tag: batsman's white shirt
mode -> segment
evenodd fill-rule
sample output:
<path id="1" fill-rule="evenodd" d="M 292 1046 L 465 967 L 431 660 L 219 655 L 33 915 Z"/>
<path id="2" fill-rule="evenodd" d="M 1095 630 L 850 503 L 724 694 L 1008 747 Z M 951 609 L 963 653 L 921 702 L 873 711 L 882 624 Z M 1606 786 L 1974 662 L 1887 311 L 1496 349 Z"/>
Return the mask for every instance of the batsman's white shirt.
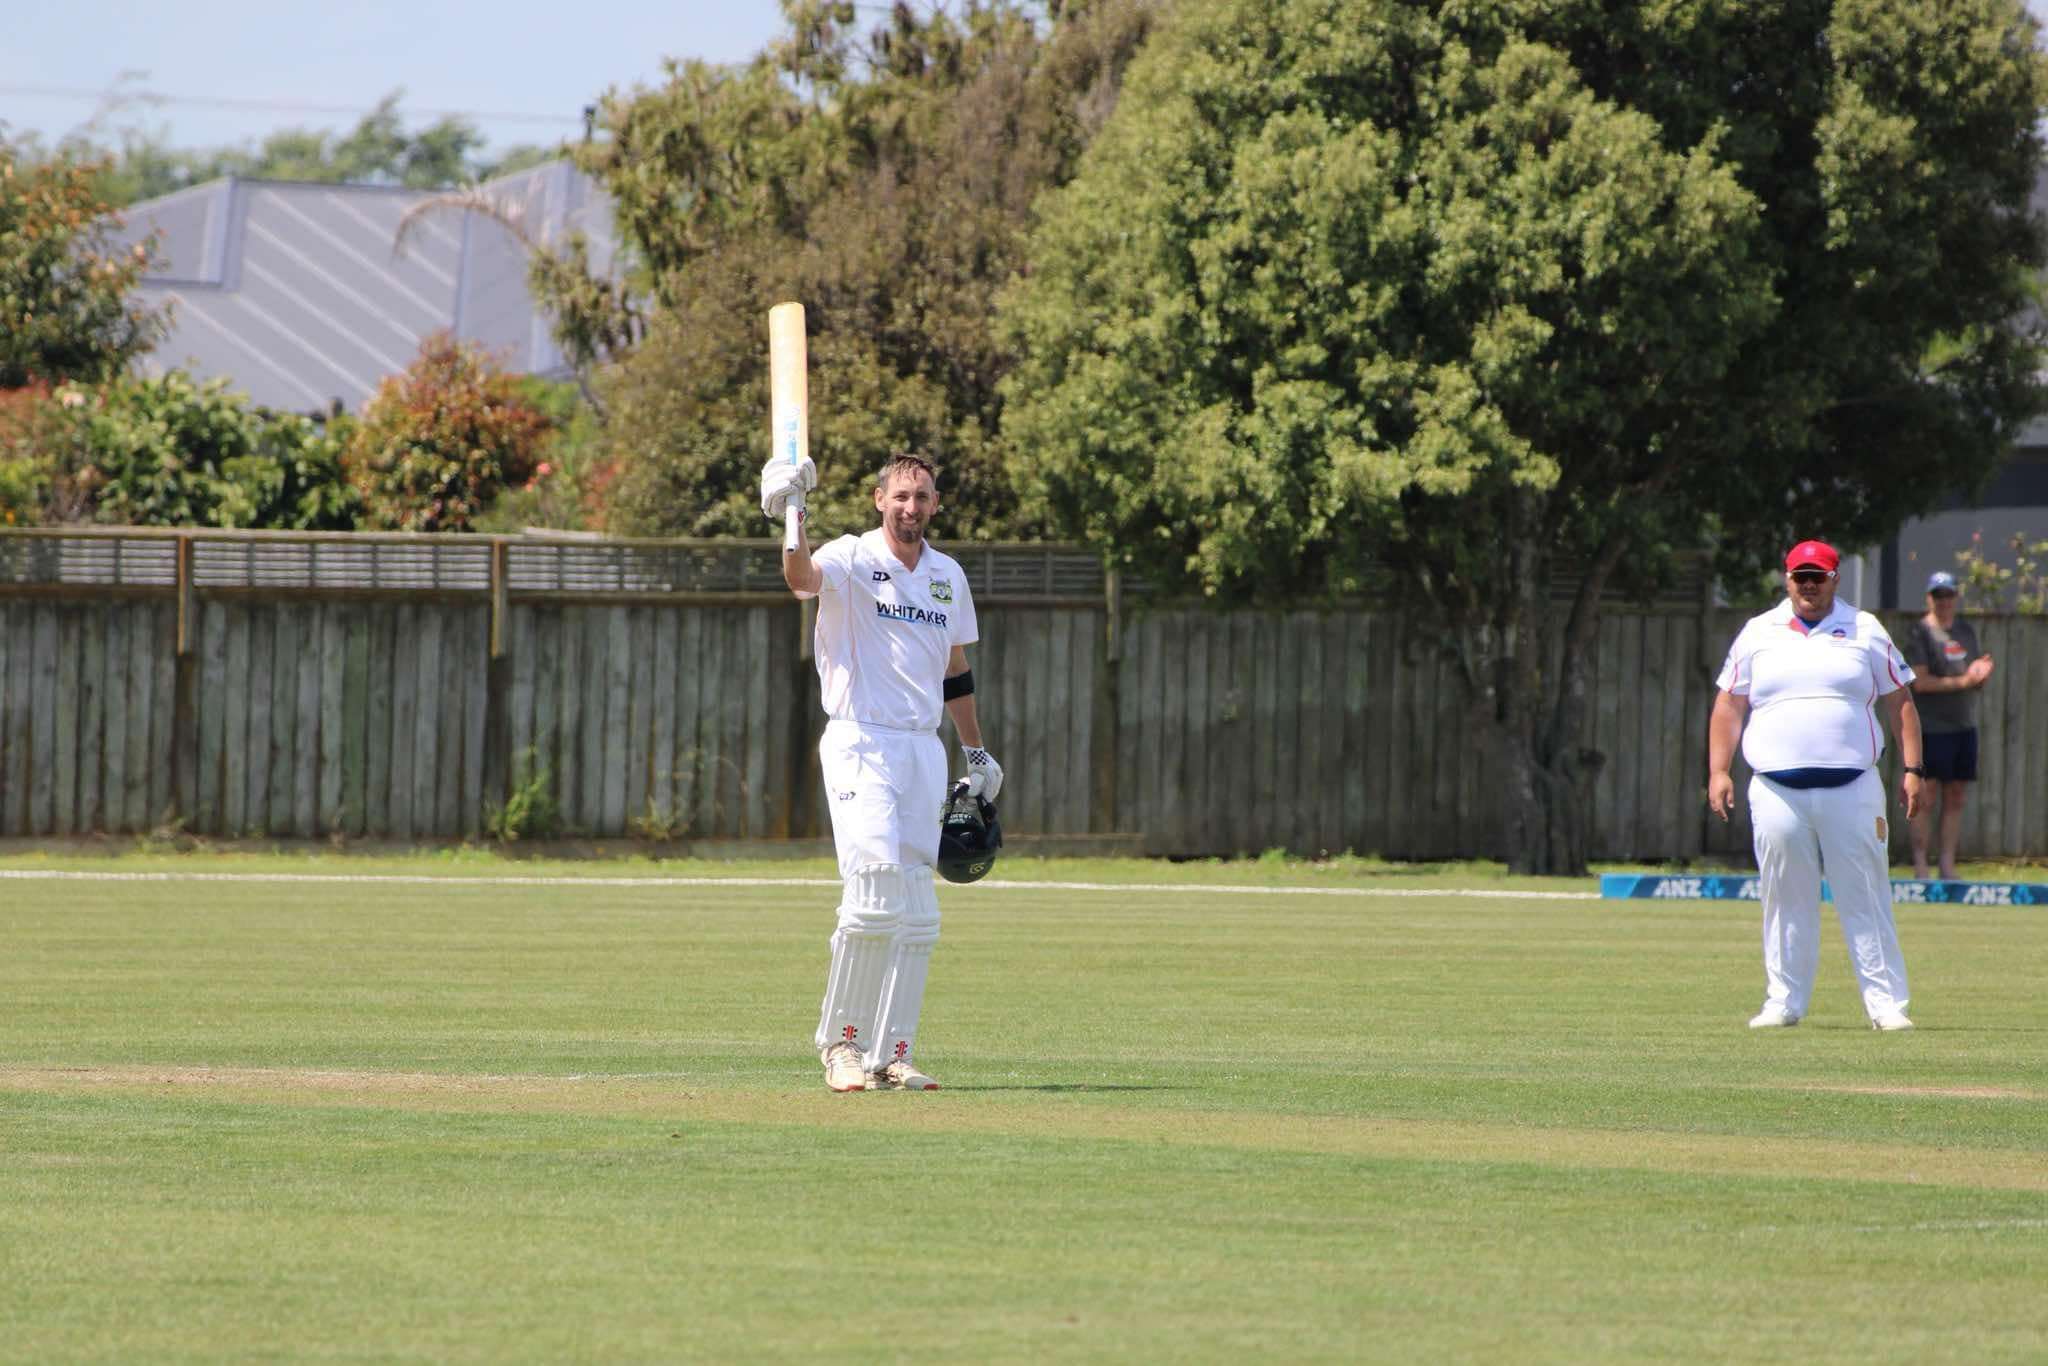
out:
<path id="1" fill-rule="evenodd" d="M 1875 712 L 1876 699 L 1911 684 L 1914 674 L 1876 617 L 1838 599 L 1827 617 L 1811 628 L 1798 621 L 1790 599 L 1748 621 L 1737 635 L 1717 680 L 1718 688 L 1749 700 L 1750 715 L 1742 736 L 1742 755 L 1754 771 L 1768 772 L 1807 767 L 1862 769 L 1875 766 L 1884 749 L 1883 731 Z"/>
<path id="2" fill-rule="evenodd" d="M 891 550 L 880 528 L 858 537 L 844 535 L 812 555 L 823 579 L 813 640 L 824 710 L 831 719 L 903 731 L 935 733 L 943 713 L 943 681 L 952 648 L 978 640 L 976 613 L 965 574 L 956 561 L 925 543 L 917 567 L 907 569 Z"/>
<path id="3" fill-rule="evenodd" d="M 929 868 L 935 864 L 947 768 L 937 730 L 943 710 L 943 683 L 952 648 L 977 641 L 977 621 L 968 582 L 958 563 L 925 543 L 916 568 L 905 568 L 878 529 L 859 537 L 843 536 L 813 555 L 822 577 L 814 650 L 828 722 L 819 749 L 842 878 L 878 864 Z"/>

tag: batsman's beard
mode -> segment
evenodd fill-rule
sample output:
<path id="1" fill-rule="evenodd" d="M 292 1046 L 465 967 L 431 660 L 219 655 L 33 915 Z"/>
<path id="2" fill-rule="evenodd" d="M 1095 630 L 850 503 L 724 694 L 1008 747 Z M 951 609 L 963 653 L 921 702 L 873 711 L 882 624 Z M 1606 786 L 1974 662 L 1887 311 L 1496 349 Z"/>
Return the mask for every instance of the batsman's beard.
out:
<path id="1" fill-rule="evenodd" d="M 914 548 L 921 544 L 930 517 L 913 514 L 892 514 L 887 519 L 888 534 L 894 543 L 906 549 Z"/>

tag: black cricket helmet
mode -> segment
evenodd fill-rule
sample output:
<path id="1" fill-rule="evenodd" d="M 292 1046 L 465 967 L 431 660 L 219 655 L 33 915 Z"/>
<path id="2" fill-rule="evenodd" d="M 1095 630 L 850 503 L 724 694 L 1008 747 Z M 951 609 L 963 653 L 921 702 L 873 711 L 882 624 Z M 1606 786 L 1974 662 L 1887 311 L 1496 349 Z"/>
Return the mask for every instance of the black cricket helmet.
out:
<path id="1" fill-rule="evenodd" d="M 1002 844 L 1002 834 L 994 803 L 968 795 L 966 779 L 961 779 L 952 786 L 942 812 L 937 868 L 943 879 L 955 883 L 971 883 L 985 876 L 993 866 Z"/>

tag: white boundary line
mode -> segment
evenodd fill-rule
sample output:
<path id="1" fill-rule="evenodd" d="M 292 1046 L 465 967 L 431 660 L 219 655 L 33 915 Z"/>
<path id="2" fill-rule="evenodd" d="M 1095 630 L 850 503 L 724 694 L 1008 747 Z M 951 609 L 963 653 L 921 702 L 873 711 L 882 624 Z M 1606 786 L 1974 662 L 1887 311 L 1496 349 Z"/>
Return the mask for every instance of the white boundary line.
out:
<path id="1" fill-rule="evenodd" d="M 301 884 L 368 884 L 436 886 L 655 887 L 771 887 L 838 888 L 837 879 L 741 877 L 579 877 L 440 875 L 97 871 L 0 869 L 0 880 L 21 881 L 172 882 L 227 882 Z M 991 890 L 1033 890 L 1405 898 L 1447 897 L 1528 900 L 1600 900 L 1598 891 L 1575 891 L 1314 887 L 1211 884 L 1171 884 L 988 880 L 965 886 Z"/>

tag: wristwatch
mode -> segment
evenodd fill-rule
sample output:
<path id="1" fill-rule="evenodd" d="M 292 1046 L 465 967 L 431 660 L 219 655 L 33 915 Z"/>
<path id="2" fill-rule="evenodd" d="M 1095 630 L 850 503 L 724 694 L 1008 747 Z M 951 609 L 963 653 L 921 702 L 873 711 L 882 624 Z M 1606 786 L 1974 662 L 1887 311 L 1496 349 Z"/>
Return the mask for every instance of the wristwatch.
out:
<path id="1" fill-rule="evenodd" d="M 1902 766 L 1902 773 L 1924 778 L 1927 776 L 1923 765 L 1906 765 Z"/>

